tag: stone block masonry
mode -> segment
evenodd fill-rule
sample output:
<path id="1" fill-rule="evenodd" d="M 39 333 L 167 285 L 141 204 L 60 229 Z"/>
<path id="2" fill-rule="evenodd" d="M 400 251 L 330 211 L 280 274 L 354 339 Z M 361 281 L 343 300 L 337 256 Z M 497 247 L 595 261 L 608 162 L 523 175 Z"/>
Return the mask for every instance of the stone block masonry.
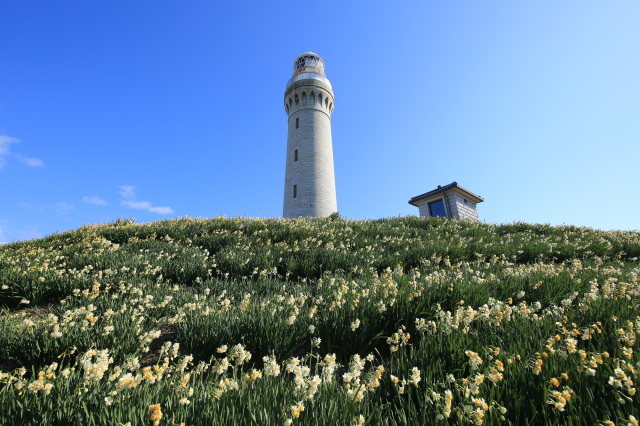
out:
<path id="1" fill-rule="evenodd" d="M 469 219 L 478 221 L 479 218 L 476 207 L 476 203 L 464 197 L 457 193 L 454 193 L 448 196 L 449 200 L 449 204 L 451 209 L 451 217 L 455 217 L 461 219 Z"/>
<path id="2" fill-rule="evenodd" d="M 288 115 L 288 128 L 283 213 L 284 218 L 301 217 L 314 217 L 327 216 L 337 211 L 337 205 L 332 147 L 331 122 L 331 115 L 333 111 L 334 97 L 331 85 L 324 75 L 324 62 L 316 55 L 309 52 L 297 58 L 294 64 L 294 76 L 288 83 L 285 93 L 285 110 Z"/>

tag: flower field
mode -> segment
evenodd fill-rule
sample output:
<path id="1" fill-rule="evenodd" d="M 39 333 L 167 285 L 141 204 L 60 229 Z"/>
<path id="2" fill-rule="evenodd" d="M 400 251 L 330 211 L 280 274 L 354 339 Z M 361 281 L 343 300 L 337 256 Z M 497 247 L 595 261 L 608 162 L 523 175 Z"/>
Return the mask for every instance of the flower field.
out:
<path id="1" fill-rule="evenodd" d="M 607 232 L 569 226 L 556 227 L 518 223 L 500 225 L 413 217 L 365 221 L 345 220 L 336 215 L 321 219 L 186 218 L 142 224 L 122 219 L 106 225 L 89 226 L 41 239 L 0 246 L 0 424 L 167 425 L 254 425 L 579 424 L 636 425 L 640 415 L 640 352 L 635 345 L 640 327 L 640 232 Z"/>

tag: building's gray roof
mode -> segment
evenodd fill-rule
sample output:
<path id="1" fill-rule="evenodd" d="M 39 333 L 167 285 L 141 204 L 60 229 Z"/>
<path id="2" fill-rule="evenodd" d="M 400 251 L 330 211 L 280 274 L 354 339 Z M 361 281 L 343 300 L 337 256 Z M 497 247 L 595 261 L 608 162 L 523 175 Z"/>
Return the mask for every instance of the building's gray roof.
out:
<path id="1" fill-rule="evenodd" d="M 467 193 L 471 196 L 475 197 L 480 200 L 479 202 L 485 201 L 483 198 L 467 190 L 459 185 L 455 181 L 451 183 L 443 186 L 439 186 L 435 189 L 420 195 L 412 198 L 409 200 L 409 204 L 415 205 L 414 203 L 421 200 L 438 194 L 446 191 L 453 188 L 457 188 L 462 191 Z"/>

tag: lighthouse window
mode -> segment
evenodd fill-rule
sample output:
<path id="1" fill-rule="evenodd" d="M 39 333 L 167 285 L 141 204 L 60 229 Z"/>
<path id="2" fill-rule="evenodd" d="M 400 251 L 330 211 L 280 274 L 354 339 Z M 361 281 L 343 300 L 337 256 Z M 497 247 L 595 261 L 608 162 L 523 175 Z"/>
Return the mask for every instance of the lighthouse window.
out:
<path id="1" fill-rule="evenodd" d="M 299 118 L 296 118 L 296 129 L 299 128 Z"/>
<path id="2" fill-rule="evenodd" d="M 297 148 L 294 152 L 294 161 L 298 161 L 298 151 Z"/>
<path id="3" fill-rule="evenodd" d="M 293 187 L 293 198 L 297 198 L 297 185 L 294 184 Z"/>

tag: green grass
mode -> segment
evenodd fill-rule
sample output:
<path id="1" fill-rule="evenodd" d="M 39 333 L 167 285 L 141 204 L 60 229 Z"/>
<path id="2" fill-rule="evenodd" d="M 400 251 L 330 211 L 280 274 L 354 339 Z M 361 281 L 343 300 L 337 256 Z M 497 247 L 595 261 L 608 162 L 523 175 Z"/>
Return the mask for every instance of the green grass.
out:
<path id="1" fill-rule="evenodd" d="M 636 232 L 605 232 L 570 226 L 556 227 L 518 223 L 499 225 L 411 217 L 368 221 L 343 220 L 336 215 L 323 219 L 286 220 L 234 218 L 184 219 L 141 224 L 127 219 L 0 247 L 0 424 L 149 424 L 162 413 L 159 424 L 203 424 L 307 425 L 346 424 L 363 421 L 372 424 L 598 424 L 608 420 L 623 425 L 640 416 L 635 384 L 640 378 L 640 359 L 635 342 L 640 324 L 640 234 Z"/>

